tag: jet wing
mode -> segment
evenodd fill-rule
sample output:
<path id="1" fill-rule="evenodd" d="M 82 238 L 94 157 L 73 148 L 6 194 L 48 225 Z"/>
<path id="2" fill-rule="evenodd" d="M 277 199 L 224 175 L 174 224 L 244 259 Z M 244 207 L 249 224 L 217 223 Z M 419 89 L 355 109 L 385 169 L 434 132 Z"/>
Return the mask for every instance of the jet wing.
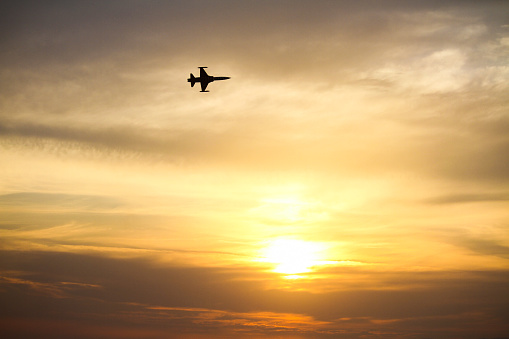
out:
<path id="1" fill-rule="evenodd" d="M 206 91 L 207 85 L 210 83 L 206 81 L 201 81 L 201 89 L 204 93 Z"/>
<path id="2" fill-rule="evenodd" d="M 200 69 L 200 78 L 204 79 L 209 77 L 208 76 L 208 75 L 204 69 L 206 67 L 199 67 Z"/>

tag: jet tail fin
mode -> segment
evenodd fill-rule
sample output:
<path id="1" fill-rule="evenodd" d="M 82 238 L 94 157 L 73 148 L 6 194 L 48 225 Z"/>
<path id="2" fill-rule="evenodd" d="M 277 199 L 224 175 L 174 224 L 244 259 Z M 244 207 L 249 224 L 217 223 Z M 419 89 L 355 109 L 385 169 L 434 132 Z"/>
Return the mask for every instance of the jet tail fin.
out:
<path id="1" fill-rule="evenodd" d="M 191 72 L 190 77 L 187 81 L 191 83 L 191 87 L 195 87 L 194 86 L 196 82 L 196 79 L 194 75 Z"/>

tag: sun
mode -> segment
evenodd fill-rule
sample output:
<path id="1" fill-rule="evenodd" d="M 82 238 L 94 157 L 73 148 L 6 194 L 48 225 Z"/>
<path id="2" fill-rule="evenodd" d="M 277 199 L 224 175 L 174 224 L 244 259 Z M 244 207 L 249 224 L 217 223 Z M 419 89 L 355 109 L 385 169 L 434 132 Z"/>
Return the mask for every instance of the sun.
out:
<path id="1" fill-rule="evenodd" d="M 323 259 L 324 246 L 319 243 L 294 239 L 277 239 L 270 242 L 269 244 L 262 252 L 263 259 L 259 261 L 268 262 L 276 265 L 273 271 L 278 273 L 291 274 L 296 274 L 310 272 L 312 267 L 326 263 Z"/>

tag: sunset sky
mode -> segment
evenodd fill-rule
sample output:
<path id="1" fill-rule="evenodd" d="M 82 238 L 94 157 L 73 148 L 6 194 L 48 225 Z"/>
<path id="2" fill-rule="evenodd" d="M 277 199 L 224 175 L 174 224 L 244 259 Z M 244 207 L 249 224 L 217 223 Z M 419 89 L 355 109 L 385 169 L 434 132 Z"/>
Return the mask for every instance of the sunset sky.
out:
<path id="1" fill-rule="evenodd" d="M 32 338 L 299 338 L 509 338 L 509 317 L 509 1 L 303 1 L 297 0 L 191 1 L 51 1 L 2 1 L 0 9 L 0 336 Z M 208 66 L 207 73 L 232 79 L 209 84 L 207 94 L 185 82 L 191 72 L 198 76 L 198 66 Z"/>

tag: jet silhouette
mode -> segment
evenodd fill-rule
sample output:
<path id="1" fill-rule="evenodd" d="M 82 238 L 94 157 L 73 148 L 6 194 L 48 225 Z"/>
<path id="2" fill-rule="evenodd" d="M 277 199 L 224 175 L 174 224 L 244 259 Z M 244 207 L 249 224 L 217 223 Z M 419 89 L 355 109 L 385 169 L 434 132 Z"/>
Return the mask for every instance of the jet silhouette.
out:
<path id="1" fill-rule="evenodd" d="M 204 69 L 208 67 L 198 67 L 200 70 L 200 77 L 195 77 L 191 72 L 190 77 L 190 78 L 186 80 L 191 83 L 191 87 L 193 87 L 194 86 L 196 82 L 200 82 L 201 86 L 201 91 L 199 92 L 210 92 L 206 90 L 206 89 L 209 83 L 210 83 L 216 80 L 226 80 L 231 78 L 229 77 L 217 77 L 208 75 Z"/>

